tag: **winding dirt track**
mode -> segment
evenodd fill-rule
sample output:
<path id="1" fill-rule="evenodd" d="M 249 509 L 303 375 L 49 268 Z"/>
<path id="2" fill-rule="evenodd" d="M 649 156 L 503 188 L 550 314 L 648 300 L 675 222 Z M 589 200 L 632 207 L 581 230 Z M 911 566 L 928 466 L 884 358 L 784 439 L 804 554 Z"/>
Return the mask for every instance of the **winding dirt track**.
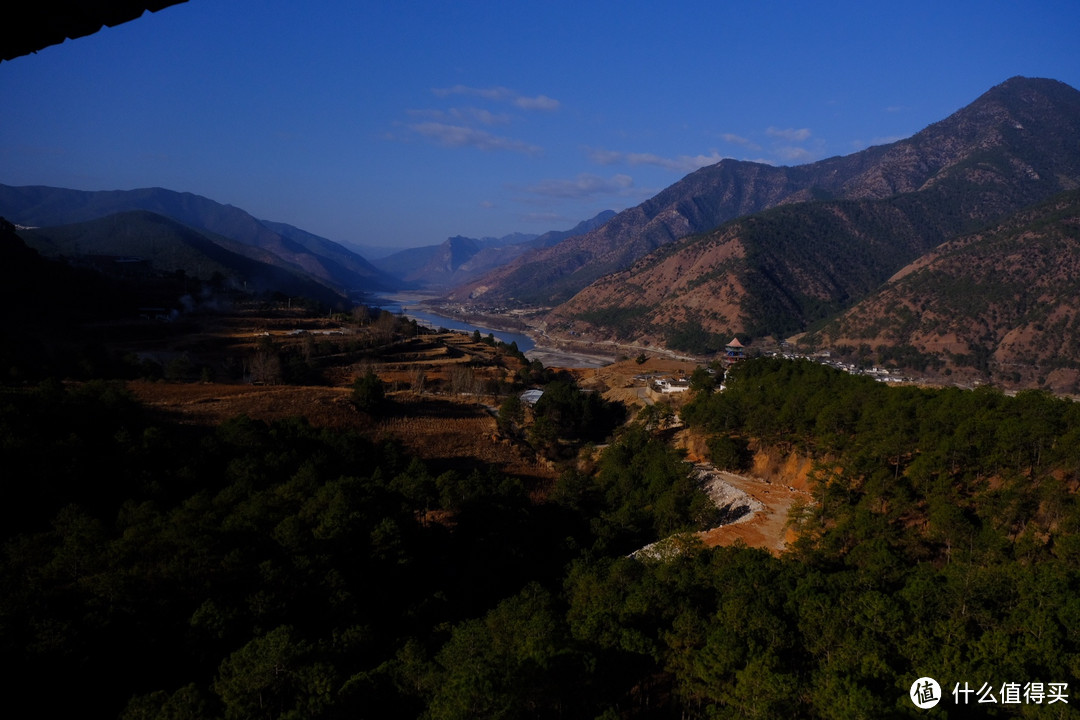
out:
<path id="1" fill-rule="evenodd" d="M 728 546 L 740 539 L 749 546 L 767 549 L 775 554 L 782 551 L 791 537 L 787 524 L 788 512 L 797 498 L 810 499 L 807 492 L 764 479 L 749 477 L 714 469 L 710 472 L 718 479 L 743 492 L 761 504 L 762 509 L 739 521 L 705 531 L 698 534 L 707 546 Z"/>

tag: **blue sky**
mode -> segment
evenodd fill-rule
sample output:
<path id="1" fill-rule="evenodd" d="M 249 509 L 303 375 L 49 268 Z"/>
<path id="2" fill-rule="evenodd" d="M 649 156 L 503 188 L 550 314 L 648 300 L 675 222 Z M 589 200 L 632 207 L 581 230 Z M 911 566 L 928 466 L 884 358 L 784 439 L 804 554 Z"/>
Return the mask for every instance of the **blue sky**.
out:
<path id="1" fill-rule="evenodd" d="M 567 228 L 605 209 L 621 210 L 639 203 L 698 167 L 727 157 L 786 165 L 800 164 L 913 135 L 1013 75 L 1055 78 L 1080 89 L 1080 2 L 868 2 L 409 2 L 192 0 L 134 21 L 0 65 L 0 183 L 100 190 L 157 186 L 199 194 L 339 241 L 401 247 L 439 243 L 450 235 L 489 236 Z"/>

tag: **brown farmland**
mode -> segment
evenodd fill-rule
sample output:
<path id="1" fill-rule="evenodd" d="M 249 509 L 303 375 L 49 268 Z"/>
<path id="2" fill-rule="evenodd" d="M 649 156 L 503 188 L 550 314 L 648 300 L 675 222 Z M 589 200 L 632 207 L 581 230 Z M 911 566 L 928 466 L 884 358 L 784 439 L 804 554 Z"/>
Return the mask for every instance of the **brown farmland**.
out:
<path id="1" fill-rule="evenodd" d="M 430 333 L 398 321 L 398 326 L 305 316 L 301 311 L 280 310 L 274 313 L 236 313 L 200 317 L 194 333 L 189 323 L 184 332 L 149 346 L 125 348 L 163 361 L 182 354 L 198 366 L 214 368 L 214 376 L 234 374 L 218 382 L 132 380 L 127 386 L 141 402 L 183 423 L 213 425 L 242 414 L 266 422 L 301 416 L 314 426 L 356 430 L 375 440 L 393 439 L 440 471 L 488 468 L 523 479 L 537 499 L 543 498 L 560 471 L 556 465 L 534 453 L 527 443 L 500 435 L 496 422 L 501 389 L 506 389 L 524 363 L 509 352 L 461 333 Z M 776 552 L 787 542 L 786 514 L 795 497 L 806 493 L 804 485 L 789 491 L 790 469 L 760 467 L 741 489 L 764 504 L 765 510 L 746 521 L 702 534 L 707 545 L 728 545 L 737 541 Z M 609 399 L 624 402 L 632 419 L 641 407 L 659 401 L 678 407 L 682 398 L 649 391 L 642 376 L 665 375 L 676 379 L 689 377 L 696 366 L 694 362 L 653 357 L 643 361 L 625 360 L 600 368 L 566 368 L 583 388 L 603 393 Z M 279 379 L 253 380 L 255 359 L 270 348 L 277 358 L 303 357 L 319 370 L 320 384 L 285 384 Z M 352 382 L 370 370 L 385 383 L 387 402 L 380 412 L 371 414 L 359 410 L 352 400 Z M 693 462 L 707 461 L 702 444 L 683 437 L 679 441 Z"/>

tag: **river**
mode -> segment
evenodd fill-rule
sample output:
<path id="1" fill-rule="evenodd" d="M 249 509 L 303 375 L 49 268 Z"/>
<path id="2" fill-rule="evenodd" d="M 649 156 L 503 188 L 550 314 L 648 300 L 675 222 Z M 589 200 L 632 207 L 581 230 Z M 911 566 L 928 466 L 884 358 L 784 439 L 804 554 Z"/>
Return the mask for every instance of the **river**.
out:
<path id="1" fill-rule="evenodd" d="M 495 329 L 469 323 L 457 318 L 443 316 L 421 309 L 420 302 L 430 296 L 419 294 L 400 293 L 392 295 L 374 296 L 370 298 L 379 308 L 396 314 L 401 312 L 407 317 L 415 320 L 421 325 L 432 328 L 442 328 L 467 332 L 479 331 L 482 336 L 493 335 L 496 339 L 508 344 L 516 342 L 519 350 L 524 353 L 534 349 L 536 344 L 529 336 L 511 331 Z"/>
<path id="2" fill-rule="evenodd" d="M 611 363 L 614 359 L 605 355 L 591 355 L 575 353 L 536 345 L 535 341 L 527 335 L 512 331 L 490 328 L 470 323 L 457 318 L 444 316 L 421 309 L 421 302 L 433 296 L 420 293 L 396 293 L 394 294 L 370 296 L 366 301 L 395 314 L 401 313 L 427 327 L 438 328 L 468 332 L 479 331 L 482 336 L 492 335 L 497 339 L 506 343 L 517 343 L 517 348 L 531 360 L 539 360 L 547 366 L 590 368 L 601 367 Z"/>

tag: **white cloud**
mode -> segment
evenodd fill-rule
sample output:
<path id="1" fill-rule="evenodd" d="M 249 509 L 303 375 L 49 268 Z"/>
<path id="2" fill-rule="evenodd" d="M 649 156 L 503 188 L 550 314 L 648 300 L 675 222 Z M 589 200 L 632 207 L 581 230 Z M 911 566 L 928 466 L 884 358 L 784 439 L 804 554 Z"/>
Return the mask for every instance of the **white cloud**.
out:
<path id="1" fill-rule="evenodd" d="M 539 95 L 535 97 L 517 97 L 513 102 L 517 107 L 528 110 L 554 111 L 559 109 L 560 105 L 559 101 L 544 95 Z"/>
<path id="2" fill-rule="evenodd" d="M 461 95 L 478 97 L 497 102 L 508 102 L 522 109 L 529 110 L 554 111 L 559 109 L 561 102 L 545 95 L 538 95 L 534 97 L 524 96 L 508 88 L 500 86 L 485 88 L 476 88 L 463 85 L 457 85 L 447 88 L 432 88 L 432 93 L 439 97 L 447 97 L 453 95 Z"/>
<path id="3" fill-rule="evenodd" d="M 414 117 L 424 118 L 435 121 L 443 121 L 450 120 L 463 123 L 475 123 L 489 126 L 509 124 L 510 116 L 503 113 L 494 113 L 481 108 L 465 107 L 463 108 L 451 108 L 447 110 L 433 109 L 410 109 L 406 113 Z"/>
<path id="4" fill-rule="evenodd" d="M 531 156 L 543 155 L 543 148 L 525 141 L 492 133 L 483 128 L 508 125 L 515 120 L 511 113 L 494 112 L 486 108 L 471 106 L 438 109 L 416 109 L 406 111 L 413 118 L 420 121 L 406 126 L 414 133 L 447 147 L 470 147 L 488 151 L 509 151 Z M 508 88 L 501 86 L 478 88 L 462 85 L 431 89 L 432 93 L 438 97 L 465 96 L 506 103 L 525 110 L 557 110 L 560 102 L 544 95 L 526 97 Z"/>
<path id="5" fill-rule="evenodd" d="M 744 147 L 750 150 L 759 150 L 760 146 L 748 138 L 743 137 L 732 133 L 724 133 L 720 137 L 726 142 Z"/>
<path id="6" fill-rule="evenodd" d="M 633 166 L 650 165 L 685 174 L 696 170 L 704 166 L 715 164 L 726 157 L 714 150 L 708 155 L 680 155 L 673 158 L 664 157 L 653 153 L 628 153 L 597 148 L 587 149 L 587 154 L 592 162 L 602 165 L 611 165 L 623 163 Z"/>
<path id="7" fill-rule="evenodd" d="M 773 149 L 774 154 L 780 158 L 795 164 L 800 164 L 812 161 L 814 158 L 814 153 L 805 148 L 794 146 L 780 146 Z"/>
<path id="8" fill-rule="evenodd" d="M 763 146 L 753 139 L 732 133 L 723 133 L 718 137 L 724 141 L 742 147 L 749 157 L 741 157 L 747 161 L 774 164 L 778 163 L 795 165 L 813 161 L 824 156 L 826 147 L 824 140 L 813 137 L 813 133 L 807 128 L 778 128 L 774 126 L 764 131 L 764 135 L 772 139 Z M 713 150 L 706 154 L 667 157 L 652 153 L 638 153 L 615 151 L 602 148 L 585 148 L 586 156 L 595 164 L 609 166 L 623 164 L 631 167 L 645 165 L 659 167 L 676 173 L 687 174 L 706 166 L 712 165 L 732 156 Z"/>
<path id="9" fill-rule="evenodd" d="M 493 100 L 502 100 L 515 95 L 507 88 L 502 87 L 482 88 L 477 88 L 461 85 L 456 85 L 448 88 L 436 88 L 432 89 L 432 93 L 439 97 L 446 97 L 452 95 L 460 95 L 475 96 Z"/>
<path id="10" fill-rule="evenodd" d="M 624 153 L 597 148 L 586 148 L 586 152 L 589 158 L 593 163 L 601 165 L 613 165 L 624 161 Z"/>
<path id="11" fill-rule="evenodd" d="M 592 197 L 600 195 L 623 195 L 634 192 L 634 182 L 631 176 L 623 174 L 617 174 L 609 178 L 586 173 L 582 173 L 573 179 L 551 179 L 541 181 L 527 188 L 532 193 L 544 196 L 565 199 L 571 198 L 576 199 Z"/>
<path id="12" fill-rule="evenodd" d="M 510 120 L 509 115 L 493 113 L 487 110 L 479 108 L 468 107 L 466 108 L 453 108 L 449 111 L 451 116 L 457 120 L 465 122 L 472 121 L 488 126 L 509 124 Z"/>
<path id="13" fill-rule="evenodd" d="M 472 147 L 487 151 L 510 151 L 535 156 L 542 154 L 542 148 L 516 139 L 499 136 L 475 128 L 438 122 L 426 122 L 409 125 L 409 129 L 418 134 L 435 141 L 447 147 Z"/>
<path id="14" fill-rule="evenodd" d="M 769 127 L 766 131 L 767 135 L 785 140 L 789 142 L 803 142 L 811 137 L 811 131 L 806 128 L 796 129 L 792 128 L 784 129 L 773 127 Z"/>
<path id="15" fill-rule="evenodd" d="M 688 173 L 709 165 L 714 165 L 727 157 L 714 150 L 710 154 L 706 155 L 699 154 L 694 156 L 682 155 L 672 159 L 665 159 L 661 158 L 660 166 L 681 173 Z"/>

